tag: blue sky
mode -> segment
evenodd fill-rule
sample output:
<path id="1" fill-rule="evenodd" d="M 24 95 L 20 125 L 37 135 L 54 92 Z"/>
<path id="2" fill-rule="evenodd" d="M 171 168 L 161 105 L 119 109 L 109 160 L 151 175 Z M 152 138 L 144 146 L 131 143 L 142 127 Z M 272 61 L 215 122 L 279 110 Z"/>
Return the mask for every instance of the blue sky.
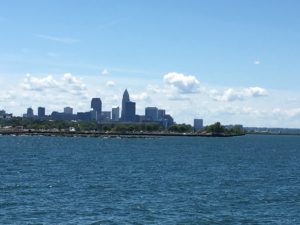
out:
<path id="1" fill-rule="evenodd" d="M 299 86 L 300 32 L 299 1 L 260 0 L 188 1 L 68 1 L 48 0 L 40 1 L 12 1 L 1 2 L 0 13 L 0 83 L 3 88 L 0 92 L 0 107 L 19 115 L 29 106 L 45 105 L 49 110 L 60 109 L 66 104 L 74 105 L 75 111 L 88 110 L 88 98 L 99 94 L 107 110 L 113 105 L 118 105 L 123 89 L 127 87 L 139 105 L 138 112 L 142 113 L 145 105 L 156 105 L 167 108 L 174 116 L 176 121 L 190 123 L 194 117 L 202 117 L 207 123 L 219 120 L 224 123 L 241 123 L 247 125 L 263 126 L 300 127 L 300 95 Z M 60 91 L 60 105 L 44 97 L 54 95 Z M 74 88 L 73 92 L 64 94 L 62 88 L 55 89 L 52 85 L 64 85 L 70 89 Z M 67 81 L 64 77 L 69 72 L 76 84 Z M 75 93 L 77 87 L 84 87 Z"/>

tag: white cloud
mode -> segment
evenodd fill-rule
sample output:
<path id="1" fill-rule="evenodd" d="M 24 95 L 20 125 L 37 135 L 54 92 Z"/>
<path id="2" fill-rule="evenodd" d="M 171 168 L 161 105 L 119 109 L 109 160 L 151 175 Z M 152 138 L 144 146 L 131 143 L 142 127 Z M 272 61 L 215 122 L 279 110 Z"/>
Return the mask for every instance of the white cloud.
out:
<path id="1" fill-rule="evenodd" d="M 46 92 L 53 91 L 50 89 L 54 89 L 56 94 L 61 93 L 70 93 L 74 95 L 84 95 L 87 89 L 86 86 L 81 79 L 76 77 L 69 73 L 65 73 L 60 79 L 56 79 L 51 75 L 50 75 L 43 77 L 36 77 L 32 76 L 28 73 L 25 78 L 21 84 L 21 86 L 24 90 L 34 92 Z"/>
<path id="2" fill-rule="evenodd" d="M 11 91 L 3 91 L 1 92 L 0 93 L 0 99 L 1 103 L 3 101 L 13 100 L 15 98 L 15 94 Z"/>
<path id="3" fill-rule="evenodd" d="M 107 87 L 114 87 L 115 86 L 115 82 L 113 81 L 107 81 L 106 84 Z"/>
<path id="4" fill-rule="evenodd" d="M 285 117 L 294 118 L 299 117 L 300 119 L 300 107 L 296 108 L 292 108 L 288 109 L 276 108 L 272 110 L 272 112 L 273 114 Z"/>
<path id="5" fill-rule="evenodd" d="M 76 77 L 69 73 L 65 73 L 62 78 L 61 81 L 62 81 L 60 85 L 63 90 L 66 90 L 74 94 L 81 94 L 85 91 L 87 90 L 86 86 L 81 79 Z"/>
<path id="6" fill-rule="evenodd" d="M 166 84 L 176 88 L 180 93 L 184 93 L 186 94 L 191 93 L 195 93 L 199 91 L 199 85 L 200 83 L 195 76 L 189 75 L 185 75 L 181 73 L 173 72 L 172 72 L 164 75 L 164 78 L 163 78 Z"/>
<path id="7" fill-rule="evenodd" d="M 163 87 L 156 85 L 150 84 L 152 85 L 148 85 L 146 88 L 147 93 L 150 93 L 150 95 L 158 95 L 167 97 L 168 100 L 173 101 L 185 101 L 190 99 L 190 96 L 188 96 L 192 93 L 185 93 L 179 92 L 177 88 L 173 86 L 167 85 L 166 85 Z M 195 94 L 194 92 L 193 94 Z"/>
<path id="8" fill-rule="evenodd" d="M 57 88 L 59 85 L 59 83 L 54 79 L 52 75 L 49 75 L 43 78 L 33 77 L 29 74 L 27 74 L 22 84 L 20 85 L 26 90 L 37 91 L 41 91 L 48 88 Z"/>
<path id="9" fill-rule="evenodd" d="M 131 94 L 130 97 L 135 101 L 150 101 L 151 99 L 149 95 L 148 96 L 147 92 L 140 92 L 142 93 Z"/>
<path id="10" fill-rule="evenodd" d="M 245 96 L 248 97 L 256 97 L 267 96 L 267 90 L 263 88 L 259 87 L 247 87 L 249 88 L 244 88 L 243 91 Z"/>
<path id="11" fill-rule="evenodd" d="M 85 111 L 89 110 L 89 105 L 91 96 L 88 90 L 86 85 L 82 79 L 69 73 L 64 74 L 59 76 L 46 75 L 48 76 L 35 76 L 28 74 L 26 76 L 19 85 L 13 87 L 15 93 L 20 93 L 14 97 L 11 101 L 7 100 L 5 104 L 8 106 L 8 110 L 13 108 L 18 110 L 10 110 L 14 112 L 18 111 L 19 115 L 23 113 L 27 107 L 31 106 L 36 109 L 39 106 L 45 106 L 49 114 L 53 111 L 62 111 L 63 107 L 68 106 L 74 107 L 75 111 Z M 18 104 L 16 107 L 16 103 Z"/>
<path id="12" fill-rule="evenodd" d="M 109 71 L 106 69 L 105 69 L 101 71 L 101 75 L 109 75 Z"/>
<path id="13" fill-rule="evenodd" d="M 242 100 L 243 98 L 242 93 L 238 92 L 231 88 L 230 88 L 226 90 L 221 95 L 217 94 L 214 98 L 215 100 L 222 101 L 227 101 Z"/>
<path id="14" fill-rule="evenodd" d="M 168 95 L 168 100 L 173 101 L 186 101 L 190 100 L 190 98 L 185 96 L 179 95 Z"/>
<path id="15" fill-rule="evenodd" d="M 150 85 L 147 85 L 146 89 L 147 91 L 155 94 L 162 93 L 164 94 L 165 92 L 165 90 L 158 85 L 148 84 Z"/>
<path id="16" fill-rule="evenodd" d="M 218 101 L 224 101 L 229 102 L 239 100 L 244 100 L 245 98 L 252 97 L 258 97 L 267 96 L 267 92 L 264 88 L 258 87 L 247 87 L 249 88 L 237 89 L 229 88 L 224 91 L 224 92 L 220 94 L 218 91 L 214 90 L 211 94 L 213 98 L 214 99 Z"/>

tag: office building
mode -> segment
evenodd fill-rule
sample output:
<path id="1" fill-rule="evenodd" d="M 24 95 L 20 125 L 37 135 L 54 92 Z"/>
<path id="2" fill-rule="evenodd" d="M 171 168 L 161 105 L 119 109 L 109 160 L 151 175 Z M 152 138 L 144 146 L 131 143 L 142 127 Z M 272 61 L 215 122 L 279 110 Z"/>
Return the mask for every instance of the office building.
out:
<path id="1" fill-rule="evenodd" d="M 125 112 L 123 121 L 130 122 L 134 122 L 136 119 L 136 103 L 134 102 L 129 101 L 125 103 Z"/>
<path id="2" fill-rule="evenodd" d="M 32 108 L 28 108 L 27 111 L 26 116 L 27 118 L 31 118 L 34 117 L 34 113 Z"/>
<path id="3" fill-rule="evenodd" d="M 45 116 L 45 108 L 43 107 L 38 107 L 38 117 L 40 118 L 44 118 Z"/>
<path id="4" fill-rule="evenodd" d="M 194 119 L 194 131 L 198 131 L 202 129 L 203 127 L 203 119 Z"/>
<path id="5" fill-rule="evenodd" d="M 145 114 L 146 120 L 151 121 L 158 121 L 158 108 L 156 107 L 146 107 L 145 110 Z"/>
<path id="6" fill-rule="evenodd" d="M 100 98 L 93 98 L 91 102 L 91 109 L 92 107 L 91 118 L 93 120 L 100 121 L 101 119 L 102 106 L 102 102 Z"/>
<path id="7" fill-rule="evenodd" d="M 4 110 L 0 110 L 0 118 L 4 118 L 5 114 L 6 116 L 6 111 Z"/>
<path id="8" fill-rule="evenodd" d="M 120 108 L 118 107 L 114 107 L 116 108 L 112 108 L 112 121 L 119 121 Z"/>
<path id="9" fill-rule="evenodd" d="M 158 112 L 158 121 L 162 121 L 164 119 L 165 115 L 165 110 L 163 109 L 159 109 Z"/>
<path id="10" fill-rule="evenodd" d="M 0 119 L 11 119 L 13 116 L 13 114 L 9 114 L 5 112 L 7 111 L 3 110 L 0 110 Z"/>
<path id="11" fill-rule="evenodd" d="M 91 107 L 93 110 L 101 113 L 102 109 L 102 102 L 100 98 L 93 98 L 91 101 Z"/>
<path id="12" fill-rule="evenodd" d="M 54 110 L 51 114 L 51 119 L 56 120 L 63 120 L 64 118 L 64 113 L 59 112 L 55 111 Z"/>
<path id="13" fill-rule="evenodd" d="M 72 116 L 73 112 L 73 108 L 69 107 L 65 107 L 64 110 L 64 114 L 71 114 Z"/>
<path id="14" fill-rule="evenodd" d="M 90 120 L 97 121 L 101 121 L 101 114 L 98 112 L 94 110 L 90 111 Z"/>
<path id="15" fill-rule="evenodd" d="M 167 128 L 173 125 L 174 124 L 174 120 L 172 116 L 168 114 L 165 114 L 164 120 L 164 124 L 165 128 Z"/>

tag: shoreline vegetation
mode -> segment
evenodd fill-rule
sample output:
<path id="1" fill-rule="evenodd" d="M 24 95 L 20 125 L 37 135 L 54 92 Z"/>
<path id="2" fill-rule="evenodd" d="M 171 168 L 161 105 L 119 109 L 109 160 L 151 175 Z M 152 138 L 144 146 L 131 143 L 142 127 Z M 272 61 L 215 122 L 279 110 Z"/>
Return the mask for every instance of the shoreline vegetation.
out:
<path id="1" fill-rule="evenodd" d="M 127 138 L 132 138 L 136 137 L 137 138 L 158 137 L 170 136 L 183 137 L 228 137 L 241 136 L 245 134 L 238 135 L 236 134 L 216 134 L 208 133 L 204 134 L 188 133 L 163 133 L 165 132 L 159 133 L 153 132 L 149 133 L 145 132 L 141 133 L 134 132 L 130 133 L 128 132 L 124 133 L 120 133 L 112 132 L 114 133 L 92 132 L 83 132 L 57 131 L 59 132 L 53 131 L 10 131 L 6 132 L 0 131 L 0 135 L 23 136 L 54 136 L 75 137 L 103 137 L 116 138 L 120 137 Z"/>
<path id="2" fill-rule="evenodd" d="M 235 126 L 227 129 L 218 122 L 214 124 L 205 127 L 199 130 L 195 131 L 191 125 L 183 124 L 175 124 L 165 129 L 160 123 L 98 123 L 91 121 L 76 121 L 54 120 L 38 120 L 19 118 L 14 118 L 10 120 L 0 120 L 0 135 L 26 135 L 31 136 L 35 135 L 48 136 L 93 137 L 148 137 L 171 136 L 200 137 L 229 137 L 245 135 L 245 132 L 241 126 Z"/>

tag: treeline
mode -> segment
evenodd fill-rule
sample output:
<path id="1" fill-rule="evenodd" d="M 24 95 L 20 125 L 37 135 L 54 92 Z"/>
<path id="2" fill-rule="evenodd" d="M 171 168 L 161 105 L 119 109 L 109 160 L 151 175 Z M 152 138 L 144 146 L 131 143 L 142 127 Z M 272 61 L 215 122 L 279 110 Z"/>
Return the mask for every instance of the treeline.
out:
<path id="1" fill-rule="evenodd" d="M 0 120 L 0 127 L 11 127 L 17 129 L 48 130 L 56 129 L 61 130 L 68 130 L 73 127 L 75 130 L 80 132 L 83 131 L 88 131 L 111 132 L 157 132 L 166 130 L 161 124 L 157 123 L 117 123 L 99 124 L 93 121 L 78 121 L 56 120 L 42 120 L 32 119 L 26 118 L 16 117 L 9 120 Z M 168 131 L 179 132 L 187 132 L 192 131 L 192 127 L 189 125 L 173 125 L 167 129 Z"/>
<path id="2" fill-rule="evenodd" d="M 193 128 L 191 125 L 181 124 L 172 125 L 172 126 L 166 129 L 161 124 L 157 123 L 114 123 L 110 124 L 98 124 L 98 130 L 106 132 L 134 132 L 161 132 L 166 131 L 171 132 L 182 133 L 193 132 Z"/>
<path id="3" fill-rule="evenodd" d="M 77 122 L 61 120 L 40 120 L 25 118 L 17 117 L 15 117 L 9 120 L 0 120 L 0 126 L 3 127 L 21 128 L 26 129 L 44 130 L 59 129 L 57 130 L 70 129 L 68 128 L 73 127 L 77 130 L 75 131 L 95 130 L 97 125 L 96 123 L 90 122 Z"/>
<path id="4" fill-rule="evenodd" d="M 161 124 L 157 123 L 119 123 L 99 124 L 93 121 L 77 121 L 55 120 L 40 120 L 17 117 L 7 120 L 4 119 L 0 120 L 0 127 L 11 127 L 15 129 L 40 130 L 51 130 L 56 129 L 60 131 L 67 131 L 72 127 L 75 131 L 82 132 L 87 131 L 110 132 L 118 132 L 122 133 L 131 132 L 161 132 L 184 133 L 190 133 L 194 132 L 194 128 L 190 125 L 184 124 L 176 124 L 166 129 Z M 207 126 L 196 132 L 201 133 L 221 134 L 232 135 L 240 135 L 245 134 L 244 129 L 240 126 L 235 126 L 228 128 L 224 127 L 219 121 L 217 123 Z"/>
<path id="5" fill-rule="evenodd" d="M 213 124 L 204 128 L 204 131 L 208 133 L 216 134 L 220 134 L 237 135 L 241 135 L 245 134 L 245 131 L 242 126 L 237 125 L 235 126 L 229 127 L 231 128 L 227 128 L 224 126 L 220 124 L 222 123 L 219 122 L 217 122 Z"/>

